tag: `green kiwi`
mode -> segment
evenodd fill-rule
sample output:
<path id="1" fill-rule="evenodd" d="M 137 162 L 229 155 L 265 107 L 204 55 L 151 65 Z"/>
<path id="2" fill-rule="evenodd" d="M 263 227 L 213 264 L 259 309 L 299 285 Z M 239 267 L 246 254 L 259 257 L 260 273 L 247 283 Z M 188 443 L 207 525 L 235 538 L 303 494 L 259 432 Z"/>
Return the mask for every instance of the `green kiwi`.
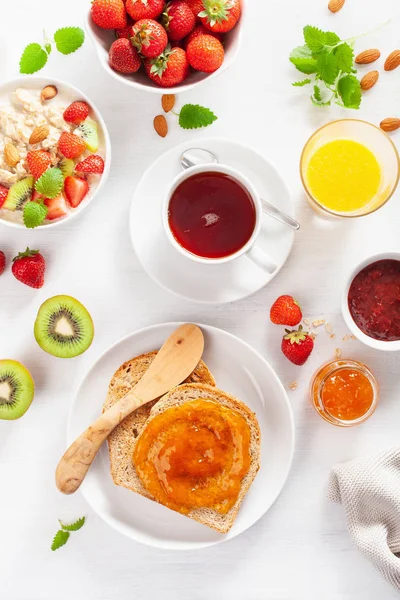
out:
<path id="1" fill-rule="evenodd" d="M 75 166 L 75 162 L 71 159 L 63 157 L 58 164 L 58 167 L 61 171 L 63 175 L 64 179 L 72 174 L 74 170 Z"/>
<path id="2" fill-rule="evenodd" d="M 31 175 L 12 185 L 9 189 L 8 194 L 6 200 L 3 205 L 3 208 L 14 211 L 18 210 L 22 210 L 27 202 L 31 200 L 32 196 L 34 179 Z"/>
<path id="3" fill-rule="evenodd" d="M 20 363 L 16 361 L 7 359 L 5 360 L 0 360 L 0 419 L 7 420 L 14 420 L 23 416 L 30 406 L 34 396 L 34 382 L 28 370 Z"/>
<path id="4" fill-rule="evenodd" d="M 72 358 L 86 351 L 91 344 L 94 336 L 94 331 L 93 322 L 89 313 L 85 307 L 73 297 L 65 295 L 57 295 L 46 300 L 39 309 L 34 326 L 34 333 L 36 340 L 41 348 L 48 353 L 61 358 Z"/>
<path id="5" fill-rule="evenodd" d="M 84 141 L 88 150 L 92 152 L 97 152 L 99 144 L 98 141 L 98 136 L 97 123 L 88 117 L 88 118 L 79 125 L 74 133 L 79 133 L 80 136 Z"/>

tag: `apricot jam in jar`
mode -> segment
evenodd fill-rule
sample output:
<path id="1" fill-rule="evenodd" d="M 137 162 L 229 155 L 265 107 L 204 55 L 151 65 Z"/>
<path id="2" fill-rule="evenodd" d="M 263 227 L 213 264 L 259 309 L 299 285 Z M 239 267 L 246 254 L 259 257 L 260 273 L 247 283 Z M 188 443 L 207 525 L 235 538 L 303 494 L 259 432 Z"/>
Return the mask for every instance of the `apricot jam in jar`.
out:
<path id="1" fill-rule="evenodd" d="M 344 359 L 326 363 L 316 372 L 311 382 L 310 393 L 313 406 L 323 419 L 336 426 L 345 427 L 355 426 L 364 422 L 372 415 L 376 408 L 379 397 L 379 388 L 377 380 L 368 368 L 358 361 Z"/>

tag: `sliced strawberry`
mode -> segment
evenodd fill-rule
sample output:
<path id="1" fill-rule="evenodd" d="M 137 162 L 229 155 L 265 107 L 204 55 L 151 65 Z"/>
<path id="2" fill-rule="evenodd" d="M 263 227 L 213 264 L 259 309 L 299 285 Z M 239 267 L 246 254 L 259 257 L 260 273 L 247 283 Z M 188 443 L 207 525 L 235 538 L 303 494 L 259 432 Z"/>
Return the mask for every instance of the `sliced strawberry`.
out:
<path id="1" fill-rule="evenodd" d="M 52 199 L 48 198 L 44 199 L 44 203 L 47 207 L 48 211 L 46 219 L 52 220 L 59 219 L 68 215 L 68 207 L 65 199 L 62 193 L 60 195 Z"/>
<path id="2" fill-rule="evenodd" d="M 7 197 L 8 193 L 8 189 L 5 187 L 1 185 L 0 186 L 0 208 L 2 207 Z"/>
<path id="3" fill-rule="evenodd" d="M 89 186 L 86 180 L 72 176 L 70 176 L 65 179 L 64 186 L 64 192 L 67 200 L 71 207 L 76 208 L 81 202 L 88 192 L 89 190 Z"/>
<path id="4" fill-rule="evenodd" d="M 86 148 L 86 144 L 82 138 L 74 134 L 67 132 L 62 132 L 58 144 L 59 151 L 67 158 L 75 158 L 84 152 Z"/>
<path id="5" fill-rule="evenodd" d="M 43 198 L 41 194 L 36 190 L 34 188 L 32 196 L 32 201 L 36 201 L 41 198 Z"/>
<path id="6" fill-rule="evenodd" d="M 63 117 L 66 122 L 73 123 L 78 125 L 88 117 L 90 108 L 86 102 L 82 101 L 76 101 L 69 105 L 64 112 Z"/>
<path id="7" fill-rule="evenodd" d="M 39 150 L 29 151 L 27 154 L 27 161 L 29 170 L 35 179 L 39 179 L 44 172 L 51 166 L 51 158 L 50 153 L 44 150 L 40 149 Z"/>
<path id="8" fill-rule="evenodd" d="M 78 163 L 75 167 L 75 171 L 89 173 L 98 174 L 102 174 L 104 170 L 104 161 L 102 157 L 98 155 L 91 155 L 84 160 Z"/>

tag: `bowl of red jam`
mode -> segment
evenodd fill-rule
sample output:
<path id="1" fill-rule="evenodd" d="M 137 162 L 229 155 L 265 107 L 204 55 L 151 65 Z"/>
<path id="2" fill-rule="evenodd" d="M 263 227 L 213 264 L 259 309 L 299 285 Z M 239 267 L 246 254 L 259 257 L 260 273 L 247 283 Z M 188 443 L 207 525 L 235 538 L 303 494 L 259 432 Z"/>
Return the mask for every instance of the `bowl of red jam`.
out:
<path id="1" fill-rule="evenodd" d="M 354 269 L 350 276 L 344 291 L 342 301 L 342 311 L 346 323 L 359 340 L 376 349 L 394 351 L 400 351 L 400 252 L 388 252 L 373 256 L 365 260 Z"/>

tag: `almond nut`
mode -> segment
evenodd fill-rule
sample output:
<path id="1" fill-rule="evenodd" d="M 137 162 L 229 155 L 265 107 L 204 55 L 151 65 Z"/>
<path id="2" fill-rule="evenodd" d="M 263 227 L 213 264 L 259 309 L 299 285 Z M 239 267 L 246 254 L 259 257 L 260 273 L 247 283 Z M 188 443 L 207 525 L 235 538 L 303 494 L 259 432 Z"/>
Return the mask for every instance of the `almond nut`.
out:
<path id="1" fill-rule="evenodd" d="M 377 49 L 369 49 L 362 52 L 356 56 L 355 61 L 358 64 L 368 64 L 373 62 L 377 60 L 381 55 L 380 51 Z"/>
<path id="2" fill-rule="evenodd" d="M 166 119 L 164 115 L 157 115 L 154 119 L 153 123 L 155 131 L 156 131 L 159 136 L 165 138 L 168 132 L 168 125 Z"/>
<path id="3" fill-rule="evenodd" d="M 49 85 L 45 87 L 44 87 L 41 92 L 41 100 L 44 101 L 49 100 L 53 98 L 57 95 L 58 91 L 55 85 Z"/>
<path id="4" fill-rule="evenodd" d="M 400 64 L 400 50 L 395 50 L 388 56 L 385 62 L 384 67 L 385 71 L 391 71 L 397 68 Z"/>
<path id="5" fill-rule="evenodd" d="M 333 13 L 335 13 L 341 10 L 343 7 L 345 3 L 345 0 L 330 0 L 328 5 L 328 9 Z"/>
<path id="6" fill-rule="evenodd" d="M 46 125 L 42 125 L 34 128 L 31 135 L 29 139 L 29 143 L 33 145 L 41 142 L 48 136 L 49 132 L 49 127 Z"/>
<path id="7" fill-rule="evenodd" d="M 174 94 L 164 94 L 162 97 L 161 101 L 163 110 L 167 113 L 171 111 L 174 107 L 176 98 Z"/>
<path id="8" fill-rule="evenodd" d="M 9 143 L 4 146 L 4 157 L 5 161 L 8 166 L 13 167 L 19 162 L 20 158 L 19 152 L 15 146 Z"/>
<path id="9" fill-rule="evenodd" d="M 362 78 L 360 82 L 361 88 L 362 90 L 366 91 L 370 89 L 377 83 L 379 76 L 379 72 L 375 70 L 374 70 L 365 74 Z"/>
<path id="10" fill-rule="evenodd" d="M 398 118 L 386 118 L 380 123 L 380 127 L 383 131 L 388 132 L 394 131 L 400 128 L 400 119 Z"/>

